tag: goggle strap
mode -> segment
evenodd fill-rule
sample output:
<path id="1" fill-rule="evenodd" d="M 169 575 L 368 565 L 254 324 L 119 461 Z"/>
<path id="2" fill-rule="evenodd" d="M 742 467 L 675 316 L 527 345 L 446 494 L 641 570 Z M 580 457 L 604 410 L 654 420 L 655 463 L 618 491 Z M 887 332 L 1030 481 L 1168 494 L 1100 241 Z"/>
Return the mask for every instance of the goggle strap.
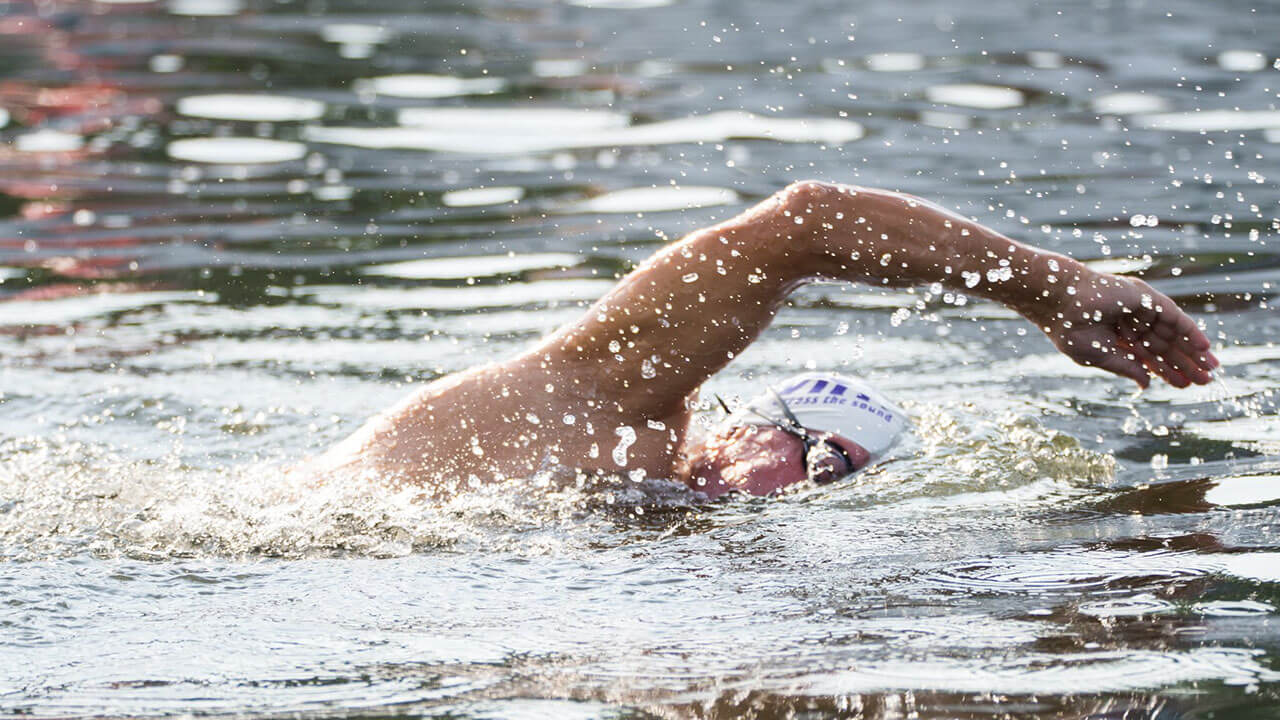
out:
<path id="1" fill-rule="evenodd" d="M 806 475 L 810 475 L 809 452 L 818 442 L 799 421 L 785 401 L 777 391 L 770 387 L 769 391 L 777 401 L 783 412 L 787 422 L 783 423 L 766 415 L 753 407 L 747 406 L 746 410 L 769 424 L 801 440 L 803 444 L 803 449 L 801 462 Z M 854 468 L 854 463 L 846 450 L 840 445 L 829 440 L 821 440 L 822 444 L 836 451 L 839 456 L 845 461 L 846 471 L 852 472 Z M 723 410 L 729 415 L 734 414 L 725 400 L 716 393 L 715 398 Z"/>
<path id="2" fill-rule="evenodd" d="M 782 409 L 784 414 L 791 425 L 798 430 L 804 431 L 803 426 L 780 394 L 774 388 L 768 387 L 769 391 L 777 401 Z"/>
<path id="3" fill-rule="evenodd" d="M 714 394 L 714 397 L 726 414 L 727 415 L 731 415 L 734 413 L 730 408 L 725 400 L 718 394 Z"/>

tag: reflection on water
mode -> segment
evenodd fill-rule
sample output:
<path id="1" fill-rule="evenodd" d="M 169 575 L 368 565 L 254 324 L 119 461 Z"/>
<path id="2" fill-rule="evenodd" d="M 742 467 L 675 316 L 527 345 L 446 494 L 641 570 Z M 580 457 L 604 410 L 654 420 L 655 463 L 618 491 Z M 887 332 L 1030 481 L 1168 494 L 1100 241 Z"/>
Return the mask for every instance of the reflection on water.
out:
<path id="1" fill-rule="evenodd" d="M 532 124 L 527 124 L 517 115 L 510 116 L 504 124 L 502 117 L 490 117 L 473 127 L 459 125 L 457 116 L 447 116 L 442 127 L 437 126 L 439 113 L 402 111 L 401 122 L 410 127 L 309 127 L 304 134 L 310 141 L 376 149 L 401 149 L 478 154 L 525 154 L 564 150 L 690 143 L 714 143 L 737 139 L 762 139 L 801 143 L 810 142 L 839 145 L 862 138 L 863 128 L 856 122 L 818 118 L 768 118 L 749 113 L 729 111 L 625 127 L 599 126 L 592 116 L 583 117 L 591 126 L 575 120 L 570 129 L 534 115 Z"/>
<path id="2" fill-rule="evenodd" d="M 181 115 L 218 120 L 229 120 L 259 122 L 282 122 L 316 120 L 324 115 L 324 104 L 319 101 L 297 98 L 263 95 L 215 94 L 180 98 L 175 105 L 175 111 Z"/>
<path id="3" fill-rule="evenodd" d="M 490 717 L 1262 717 L 1280 702 L 1278 479 L 1276 209 L 1275 13 L 1241 3 L 923 2 L 909 6 L 668 0 L 536 0 L 502 3 L 18 0 L 0 8 L 0 623 L 0 714 L 53 716 L 178 714 Z M 372 485 L 309 487 L 280 468 L 325 447 L 420 382 L 516 351 L 568 320 L 662 242 L 737 210 L 801 176 L 876 184 L 914 192 L 1106 270 L 1142 276 L 1192 309 L 1216 341 L 1227 371 L 1221 383 L 1191 392 L 1132 389 L 1059 357 L 1011 312 L 950 291 L 821 285 L 799 292 L 766 336 L 711 385 L 729 398 L 804 366 L 859 372 L 909 408 L 918 430 L 907 447 L 857 479 L 780 498 L 699 506 L 686 490 L 663 481 L 581 477 L 561 469 L 460 494 L 442 507 Z"/>
<path id="4" fill-rule="evenodd" d="M 1139 118 L 1139 123 L 1146 127 L 1155 129 L 1192 132 L 1237 131 L 1268 129 L 1280 127 L 1280 111 L 1264 110 L 1247 111 L 1235 110 L 1221 110 L 1217 111 L 1196 111 L 1177 113 L 1156 114 Z"/>
<path id="5" fill-rule="evenodd" d="M 207 163 L 215 163 L 241 165 L 246 164 L 264 164 L 286 162 L 302 158 L 307 152 L 306 146 L 301 143 L 258 138 L 228 137 L 194 138 L 174 141 L 167 146 L 167 153 L 171 159 Z"/>
<path id="6" fill-rule="evenodd" d="M 926 89 L 926 98 L 932 102 L 944 105 L 954 105 L 979 109 L 992 110 L 1011 108 L 1023 105 L 1025 101 L 1024 93 L 1016 89 L 989 85 L 973 84 L 951 84 L 933 86 Z"/>

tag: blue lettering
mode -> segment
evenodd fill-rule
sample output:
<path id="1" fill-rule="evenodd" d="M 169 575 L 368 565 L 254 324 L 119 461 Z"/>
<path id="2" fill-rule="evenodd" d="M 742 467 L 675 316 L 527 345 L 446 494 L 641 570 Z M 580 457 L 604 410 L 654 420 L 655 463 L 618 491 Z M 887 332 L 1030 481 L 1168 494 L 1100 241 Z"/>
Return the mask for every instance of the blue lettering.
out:
<path id="1" fill-rule="evenodd" d="M 806 380 L 802 380 L 795 384 L 790 387 L 784 389 L 781 393 L 783 396 L 789 395 L 798 391 L 808 382 L 807 378 Z"/>

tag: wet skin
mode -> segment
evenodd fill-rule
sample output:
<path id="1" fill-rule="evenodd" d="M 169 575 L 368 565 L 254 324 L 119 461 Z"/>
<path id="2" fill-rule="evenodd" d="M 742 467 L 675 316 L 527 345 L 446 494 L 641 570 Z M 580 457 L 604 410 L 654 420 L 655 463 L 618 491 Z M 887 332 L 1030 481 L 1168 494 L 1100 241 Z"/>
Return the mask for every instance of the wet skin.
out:
<path id="1" fill-rule="evenodd" d="M 582 315 L 520 356 L 441 378 L 410 395 L 304 468 L 320 478 L 355 475 L 396 483 L 422 484 L 447 495 L 455 483 L 527 476 L 550 462 L 600 472 L 642 472 L 651 477 L 677 478 L 713 496 L 733 489 L 764 495 L 804 479 L 798 438 L 760 429 L 743 429 L 699 439 L 689 428 L 699 386 L 758 338 L 792 290 L 813 279 L 840 280 L 895 287 L 932 283 L 1002 303 L 1034 323 L 1071 360 L 1132 379 L 1145 389 L 1152 373 L 1176 387 L 1210 383 L 1218 363 L 1203 332 L 1176 304 L 1141 280 L 1094 271 L 1072 258 L 1023 244 L 918 198 L 882 190 L 800 181 L 726 222 L 694 232 L 650 257 Z"/>
<path id="2" fill-rule="evenodd" d="M 802 456 L 806 452 L 801 438 L 775 427 L 759 425 L 737 425 L 720 428 L 709 437 L 693 446 L 682 475 L 690 486 L 713 499 L 734 491 L 760 496 L 772 494 L 790 486 L 809 480 L 821 484 L 834 481 L 864 467 L 871 459 L 869 453 L 855 442 L 842 436 L 826 433 L 814 433 L 814 437 L 834 443 L 844 450 L 844 456 L 820 444 L 810 450 L 807 464 Z"/>

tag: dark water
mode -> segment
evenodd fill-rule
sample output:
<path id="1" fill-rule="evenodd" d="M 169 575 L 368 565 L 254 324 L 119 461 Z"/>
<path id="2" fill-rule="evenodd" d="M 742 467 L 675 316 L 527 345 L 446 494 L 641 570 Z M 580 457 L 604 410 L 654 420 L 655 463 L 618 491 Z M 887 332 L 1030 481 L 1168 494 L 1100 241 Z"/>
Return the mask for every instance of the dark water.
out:
<path id="1" fill-rule="evenodd" d="M 880 3 L 620 0 L 448 3 L 216 0 L 127 3 L 0 1 L 0 624 L 0 716 L 288 715 L 473 717 L 1280 718 L 1280 432 L 1274 396 L 1279 376 L 1276 237 L 1280 12 L 1271 3 L 1095 0 Z M 923 195 L 1017 236 L 1153 282 L 1203 320 L 1226 370 L 1210 388 L 1143 392 L 1057 357 L 1035 330 L 1002 308 L 921 288 L 908 295 L 834 285 L 806 289 L 758 344 L 711 384 L 731 396 L 798 367 L 842 368 L 871 378 L 915 416 L 917 436 L 903 455 L 850 482 L 776 499 L 696 507 L 664 483 L 590 482 L 557 472 L 460 497 L 441 508 L 369 488 L 292 486 L 275 468 L 331 444 L 417 383 L 516 351 L 567 319 L 660 244 L 806 176 L 889 187 Z"/>

